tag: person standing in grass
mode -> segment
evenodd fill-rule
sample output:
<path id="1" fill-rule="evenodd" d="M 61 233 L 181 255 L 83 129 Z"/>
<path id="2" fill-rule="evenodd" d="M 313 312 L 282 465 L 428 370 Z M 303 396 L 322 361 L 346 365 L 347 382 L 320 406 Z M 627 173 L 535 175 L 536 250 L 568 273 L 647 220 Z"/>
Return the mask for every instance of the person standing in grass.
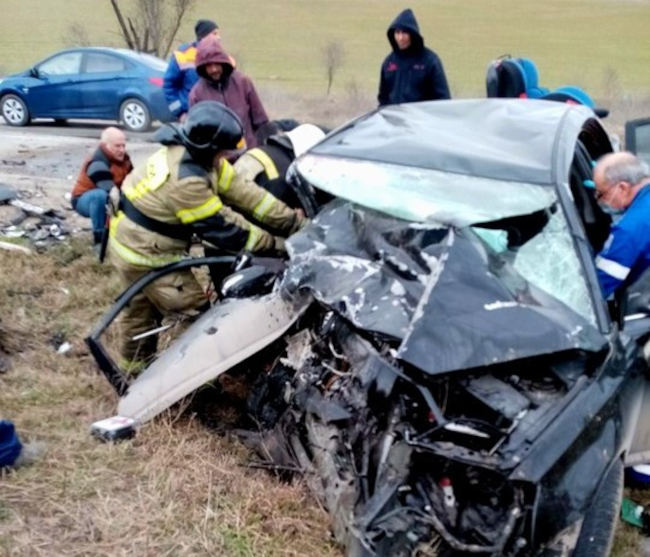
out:
<path id="1" fill-rule="evenodd" d="M 207 100 L 220 102 L 235 112 L 241 121 L 244 128 L 244 137 L 248 148 L 256 147 L 259 143 L 256 136 L 256 131 L 268 123 L 269 119 L 251 79 L 235 68 L 231 58 L 224 49 L 219 39 L 213 36 L 207 36 L 198 45 L 196 61 L 196 70 L 200 78 L 190 92 L 189 101 L 190 107 Z"/>
<path id="2" fill-rule="evenodd" d="M 195 68 L 195 62 L 197 51 L 197 45 L 200 40 L 209 35 L 219 37 L 219 27 L 214 21 L 206 19 L 200 19 L 196 22 L 195 29 L 196 41 L 185 43 L 181 45 L 172 53 L 164 76 L 163 87 L 166 100 L 170 111 L 175 118 L 182 120 L 189 109 L 188 99 L 190 90 L 199 79 Z"/>
<path id="3" fill-rule="evenodd" d="M 388 39 L 393 51 L 386 57 L 381 67 L 380 80 L 378 98 L 379 104 L 383 105 L 430 100 L 450 99 L 450 94 L 446 77 L 442 63 L 436 53 L 425 47 L 416 19 L 411 9 L 405 9 L 396 18 L 389 27 L 387 33 Z"/>
<path id="4" fill-rule="evenodd" d="M 126 177 L 133 167 L 129 156 L 126 151 L 126 136 L 121 130 L 115 127 L 108 127 L 102 131 L 99 145 L 93 154 L 85 159 L 78 177 L 72 191 L 71 203 L 74 210 L 81 215 L 91 219 L 95 249 L 99 251 L 103 237 L 106 223 L 106 206 L 110 190 L 115 186 L 119 188 Z"/>

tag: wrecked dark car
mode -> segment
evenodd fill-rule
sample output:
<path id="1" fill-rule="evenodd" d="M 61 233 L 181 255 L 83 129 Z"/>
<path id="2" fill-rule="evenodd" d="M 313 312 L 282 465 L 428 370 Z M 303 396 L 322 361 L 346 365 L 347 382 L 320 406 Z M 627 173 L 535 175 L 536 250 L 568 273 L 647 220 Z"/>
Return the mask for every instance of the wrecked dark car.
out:
<path id="1" fill-rule="evenodd" d="M 608 555 L 620 502 L 624 465 L 647 460 L 650 434 L 646 429 L 646 364 L 639 347 L 650 331 L 650 321 L 644 312 L 625 317 L 622 306 L 604 302 L 592 259 L 608 236 L 609 218 L 600 211 L 588 186 L 593 160 L 611 150 L 610 140 L 590 108 L 542 101 L 489 99 L 429 102 L 383 107 L 336 130 L 294 163 L 293 182 L 313 222 L 288 241 L 289 261 L 274 268 L 254 258 L 222 283 L 223 299 L 194 323 L 134 381 L 126 381 L 97 339 L 131 295 L 127 292 L 88 339 L 103 372 L 120 392 L 119 414 L 143 422 L 221 374 L 246 369 L 252 385 L 246 408 L 254 426 L 241 435 L 269 467 L 303 474 L 331 514 L 334 534 L 350 555 Z M 232 260 L 225 257 L 198 262 L 230 266 Z"/>

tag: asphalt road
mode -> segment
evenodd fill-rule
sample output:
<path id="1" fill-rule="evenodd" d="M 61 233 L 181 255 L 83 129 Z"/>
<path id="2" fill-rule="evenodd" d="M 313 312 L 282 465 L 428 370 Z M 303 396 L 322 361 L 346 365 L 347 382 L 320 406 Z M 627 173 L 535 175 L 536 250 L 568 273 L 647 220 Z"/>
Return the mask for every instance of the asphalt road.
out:
<path id="1" fill-rule="evenodd" d="M 113 121 L 85 120 L 70 120 L 64 125 L 57 125 L 54 121 L 45 119 L 32 121 L 28 126 L 20 127 L 16 127 L 10 126 L 5 123 L 4 119 L 0 118 L 0 133 L 20 133 L 39 134 L 58 135 L 70 137 L 95 138 L 99 138 L 100 133 L 105 127 L 118 124 Z M 137 141 L 146 141 L 150 140 L 158 126 L 160 125 L 156 123 L 150 132 L 141 133 L 126 131 L 128 138 Z"/>

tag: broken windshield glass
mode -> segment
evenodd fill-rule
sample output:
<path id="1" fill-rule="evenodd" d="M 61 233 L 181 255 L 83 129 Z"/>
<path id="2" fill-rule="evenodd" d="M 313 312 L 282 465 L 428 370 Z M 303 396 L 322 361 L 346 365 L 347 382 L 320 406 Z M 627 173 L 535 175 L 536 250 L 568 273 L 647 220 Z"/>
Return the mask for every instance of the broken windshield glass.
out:
<path id="1" fill-rule="evenodd" d="M 461 227 L 480 222 L 491 221 L 511 216 L 532 213 L 549 206 L 554 200 L 553 188 L 525 183 L 491 179 L 474 176 L 393 164 L 306 154 L 296 162 L 299 173 L 311 184 L 333 195 L 405 220 L 420 222 L 443 223 Z"/>
<path id="2" fill-rule="evenodd" d="M 474 232 L 496 253 L 509 263 L 519 275 L 563 303 L 589 321 L 593 326 L 597 325 L 592 301 L 565 217 L 556 204 L 547 210 L 531 215 L 510 219 L 502 224 L 503 228 L 490 229 L 477 226 L 473 227 Z M 498 222 L 490 226 L 499 226 Z"/>

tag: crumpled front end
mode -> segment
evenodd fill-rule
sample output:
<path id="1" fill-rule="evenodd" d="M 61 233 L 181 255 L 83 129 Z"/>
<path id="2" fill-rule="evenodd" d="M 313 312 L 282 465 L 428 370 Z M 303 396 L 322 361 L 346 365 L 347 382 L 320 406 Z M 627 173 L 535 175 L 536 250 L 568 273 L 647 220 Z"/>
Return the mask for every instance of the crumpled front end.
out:
<path id="1" fill-rule="evenodd" d="M 285 297 L 308 292 L 315 300 L 297 328 L 285 338 L 286 352 L 269 373 L 263 392 L 253 393 L 248 406 L 263 431 L 248 438 L 267 462 L 278 468 L 302 472 L 331 514 L 335 536 L 352 555 L 446 555 L 451 554 L 536 555 L 562 544 L 562 532 L 576 532 L 604 473 L 619 455 L 629 425 L 623 410 L 634 389 L 620 350 L 608 351 L 607 340 L 595 327 L 571 252 L 556 262 L 555 286 L 533 272 L 532 262 L 540 256 L 529 243 L 540 234 L 559 245 L 566 239 L 552 207 L 534 220 L 507 219 L 493 228 L 413 224 L 339 201 L 323 209 L 312 225 L 290 240 L 291 263 L 282 285 Z"/>

